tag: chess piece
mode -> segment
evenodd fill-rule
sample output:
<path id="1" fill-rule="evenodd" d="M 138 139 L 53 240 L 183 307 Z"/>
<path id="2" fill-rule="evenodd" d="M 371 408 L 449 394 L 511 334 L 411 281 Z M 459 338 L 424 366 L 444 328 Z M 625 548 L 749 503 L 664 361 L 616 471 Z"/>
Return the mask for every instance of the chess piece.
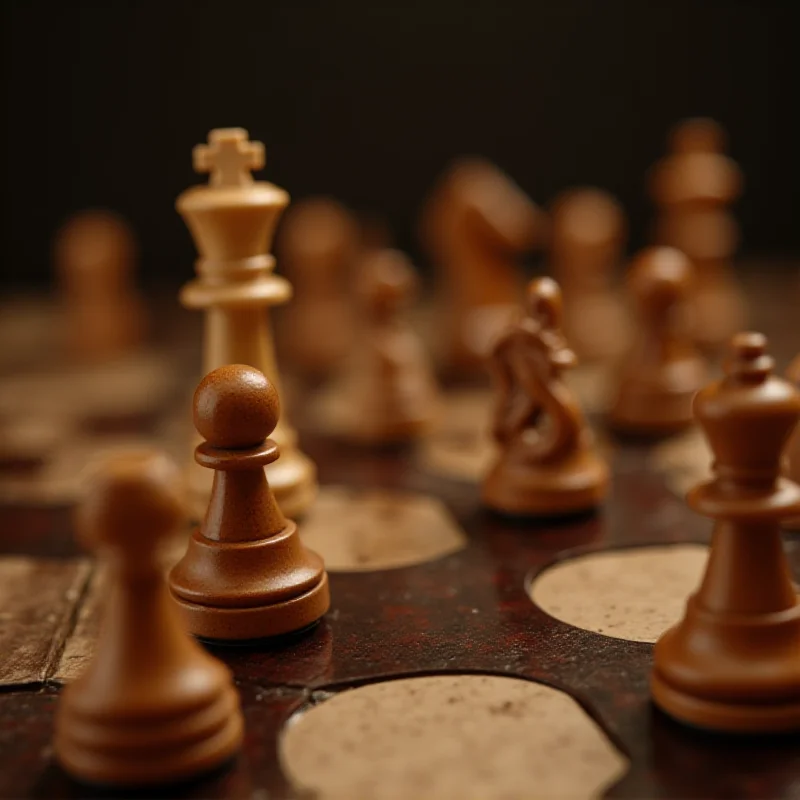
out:
<path id="1" fill-rule="evenodd" d="M 540 278 L 529 283 L 526 313 L 521 321 L 513 325 L 496 343 L 490 363 L 496 382 L 497 393 L 493 433 L 500 450 L 499 457 L 483 483 L 482 498 L 485 505 L 494 510 L 513 515 L 546 516 L 574 513 L 591 509 L 604 500 L 609 484 L 608 468 L 596 452 L 592 433 L 575 398 L 564 382 L 562 373 L 577 362 L 561 331 L 561 295 L 559 287 L 551 278 Z"/>
<path id="2" fill-rule="evenodd" d="M 281 261 L 294 287 L 293 301 L 283 310 L 280 329 L 281 352 L 292 369 L 312 380 L 330 376 L 342 362 L 353 343 L 354 312 L 348 291 L 353 265 L 358 254 L 360 233 L 358 223 L 347 209 L 332 198 L 310 198 L 295 205 L 288 211 L 279 230 L 278 242 Z"/>
<path id="3" fill-rule="evenodd" d="M 210 173 L 209 184 L 193 187 L 182 193 L 177 201 L 177 208 L 186 220 L 201 256 L 196 263 L 198 278 L 183 287 L 180 298 L 185 307 L 205 310 L 204 371 L 208 373 L 218 366 L 233 363 L 248 364 L 264 372 L 279 389 L 271 329 L 267 314 L 268 307 L 286 302 L 291 297 L 291 285 L 284 279 L 272 273 L 276 262 L 268 252 L 274 228 L 289 199 L 286 192 L 270 183 L 253 180 L 250 170 L 264 167 L 264 149 L 261 143 L 247 141 L 247 131 L 235 128 L 211 130 L 208 145 L 198 145 L 194 150 L 194 166 L 197 171 Z M 284 415 L 274 433 L 275 442 L 281 447 L 281 461 L 269 468 L 270 483 L 282 510 L 289 516 L 299 516 L 309 507 L 316 494 L 316 468 L 297 446 L 297 436 Z M 205 511 L 211 490 L 211 474 L 192 463 L 189 472 L 190 510 L 199 519 Z"/>
<path id="4" fill-rule="evenodd" d="M 629 290 L 638 309 L 639 321 L 639 339 L 622 366 L 616 399 L 612 405 L 609 418 L 610 424 L 619 431 L 636 435 L 659 437 L 671 434 L 690 426 L 693 420 L 691 403 L 694 395 L 706 381 L 706 365 L 694 346 L 686 324 L 685 304 L 691 290 L 693 271 L 690 263 L 684 254 L 672 248 L 654 247 L 640 252 L 631 266 L 628 281 Z"/>
<path id="5" fill-rule="evenodd" d="M 791 431 L 800 417 L 800 393 L 790 384 L 773 375 L 774 362 L 766 351 L 766 339 L 758 333 L 742 333 L 734 337 L 724 377 L 699 392 L 693 406 L 714 454 L 714 479 L 695 488 L 687 496 L 691 508 L 716 520 L 707 570 L 698 591 L 689 598 L 684 618 L 660 638 L 655 647 L 651 687 L 654 701 L 671 716 L 693 725 L 723 731 L 758 733 L 800 730 L 800 608 L 781 541 L 780 520 L 800 513 L 800 486 L 781 476 L 781 455 Z"/>
<path id="6" fill-rule="evenodd" d="M 106 361 L 136 349 L 143 340 L 146 327 L 144 305 L 133 284 L 136 256 L 136 243 L 130 227 L 120 216 L 106 210 L 87 210 L 74 215 L 61 227 L 55 238 L 53 250 L 55 268 L 61 289 L 64 327 L 63 338 L 69 357 L 77 361 L 90 362 Z"/>
<path id="7" fill-rule="evenodd" d="M 79 531 L 84 543 L 105 555 L 110 587 L 95 655 L 83 675 L 66 687 L 60 699 L 55 722 L 55 753 L 60 763 L 73 776 L 86 782 L 131 787 L 159 784 L 192 778 L 224 763 L 240 748 L 243 731 L 243 720 L 231 674 L 223 664 L 208 654 L 183 630 L 165 582 L 161 552 L 184 518 L 179 470 L 165 455 L 152 451 L 114 457 L 98 471 L 89 494 L 77 513 Z"/>
<path id="8" fill-rule="evenodd" d="M 486 358 L 496 337 L 519 307 L 520 277 L 517 259 L 526 252 L 541 244 L 544 234 L 544 215 L 510 178 L 489 162 L 475 158 L 459 161 L 448 170 L 426 203 L 421 220 L 421 235 L 429 256 L 439 273 L 443 331 L 439 338 L 443 346 L 442 360 L 447 368 L 455 373 L 483 373 Z"/>
<path id="9" fill-rule="evenodd" d="M 563 192 L 554 201 L 551 211 L 550 261 L 552 272 L 562 288 L 564 300 L 564 334 L 581 361 L 594 361 L 619 357 L 627 348 L 631 337 L 630 322 L 624 305 L 613 288 L 613 275 L 622 259 L 627 231 L 625 215 L 619 203 L 609 193 L 593 188 L 579 188 Z"/>
<path id="10" fill-rule="evenodd" d="M 800 483 L 800 424 L 797 425 L 786 449 L 786 476 L 797 483 Z M 787 379 L 800 389 L 800 354 L 788 368 L 786 374 Z M 800 516 L 788 518 L 783 525 L 788 528 L 795 530 L 800 530 Z"/>
<path id="11" fill-rule="evenodd" d="M 729 207 L 741 194 L 743 180 L 739 166 L 724 154 L 727 139 L 724 130 L 713 120 L 700 118 L 683 121 L 670 134 L 670 154 L 655 165 L 649 177 L 650 193 L 658 208 L 655 236 L 658 244 L 674 247 L 684 252 L 692 262 L 697 273 L 691 300 L 695 339 L 702 347 L 713 350 L 723 346 L 733 333 L 744 328 L 747 316 L 742 292 L 731 272 L 729 264 L 738 244 L 739 232 Z"/>
<path id="12" fill-rule="evenodd" d="M 350 372 L 349 403 L 352 418 L 346 433 L 355 440 L 375 444 L 390 444 L 414 440 L 429 430 L 435 418 L 438 404 L 438 392 L 433 368 L 422 342 L 407 320 L 407 310 L 417 290 L 417 279 L 412 266 L 404 254 L 396 250 L 375 250 L 365 255 L 360 263 L 359 296 L 362 306 L 363 328 Z"/>
<path id="13" fill-rule="evenodd" d="M 205 520 L 191 536 L 186 554 L 170 573 L 169 584 L 188 630 L 205 639 L 233 642 L 271 637 L 303 629 L 318 621 L 329 608 L 328 580 L 321 557 L 303 547 L 295 523 L 285 518 L 276 501 L 263 467 L 279 458 L 279 447 L 268 437 L 279 420 L 279 401 L 277 391 L 261 372 L 245 365 L 228 365 L 214 370 L 200 382 L 193 399 L 195 426 L 205 441 L 196 448 L 196 462 L 214 472 L 213 486 Z"/>

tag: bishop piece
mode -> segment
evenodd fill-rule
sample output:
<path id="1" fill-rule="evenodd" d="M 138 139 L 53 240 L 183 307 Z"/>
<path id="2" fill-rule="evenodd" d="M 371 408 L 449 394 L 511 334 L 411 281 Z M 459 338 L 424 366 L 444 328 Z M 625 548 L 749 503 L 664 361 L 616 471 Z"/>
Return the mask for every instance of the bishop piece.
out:
<path id="1" fill-rule="evenodd" d="M 261 372 L 245 365 L 228 365 L 214 370 L 201 381 L 194 395 L 194 423 L 205 442 L 196 447 L 196 462 L 214 473 L 213 486 L 205 520 L 190 538 L 186 554 L 170 573 L 170 586 L 188 630 L 204 639 L 233 642 L 271 637 L 303 629 L 320 619 L 329 607 L 328 580 L 321 557 L 303 547 L 295 523 L 283 517 L 263 468 L 279 459 L 278 444 L 267 438 L 279 421 L 279 400 L 275 388 Z"/>
<path id="2" fill-rule="evenodd" d="M 105 556 L 109 587 L 103 621 L 94 657 L 84 674 L 64 690 L 59 703 L 55 727 L 55 753 L 62 766 L 76 778 L 93 783 L 134 787 L 190 779 L 223 763 L 237 751 L 242 739 L 244 723 L 229 669 L 204 651 L 184 630 L 165 582 L 160 553 L 183 519 L 181 483 L 177 467 L 163 454 L 148 451 L 113 458 L 98 471 L 89 496 L 79 509 L 78 526 L 85 543 Z"/>
<path id="3" fill-rule="evenodd" d="M 800 391 L 773 374 L 773 361 L 766 351 L 766 339 L 756 332 L 736 335 L 723 379 L 701 390 L 693 406 L 714 455 L 714 479 L 691 490 L 687 501 L 693 509 L 716 520 L 707 569 L 699 590 L 689 598 L 684 619 L 664 634 L 656 644 L 651 685 L 654 701 L 667 713 L 684 722 L 715 730 L 756 733 L 800 730 L 800 606 L 782 544 L 780 520 L 800 513 L 800 486 L 781 475 L 782 454 L 792 430 L 800 417 Z"/>
<path id="4" fill-rule="evenodd" d="M 497 342 L 490 363 L 496 384 L 497 395 L 494 420 L 494 437 L 500 449 L 499 457 L 483 483 L 482 495 L 484 504 L 493 510 L 514 515 L 546 516 L 585 511 L 598 505 L 605 498 L 609 482 L 608 467 L 595 450 L 593 435 L 575 398 L 564 382 L 563 372 L 577 362 L 561 331 L 561 295 L 559 287 L 551 278 L 539 278 L 529 284 L 526 313 L 521 321 L 513 325 Z"/>

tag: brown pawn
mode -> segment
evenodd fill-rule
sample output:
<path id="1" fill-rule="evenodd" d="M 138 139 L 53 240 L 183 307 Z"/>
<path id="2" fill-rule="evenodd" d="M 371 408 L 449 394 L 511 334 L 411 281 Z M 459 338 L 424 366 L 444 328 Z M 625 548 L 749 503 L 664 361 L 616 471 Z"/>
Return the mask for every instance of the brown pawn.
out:
<path id="1" fill-rule="evenodd" d="M 446 369 L 455 374 L 484 373 L 486 358 L 496 337 L 513 316 L 518 306 L 522 289 L 519 257 L 544 243 L 546 219 L 544 214 L 509 177 L 490 162 L 478 158 L 460 159 L 447 170 L 427 200 L 421 216 L 420 234 L 431 261 L 437 270 L 440 286 L 442 335 L 438 338 L 442 344 L 441 358 Z"/>
<path id="2" fill-rule="evenodd" d="M 550 262 L 552 273 L 561 285 L 564 297 L 564 333 L 581 361 L 601 360 L 618 357 L 629 347 L 631 328 L 626 308 L 614 290 L 614 275 L 622 260 L 627 231 L 626 219 L 622 208 L 612 195 L 599 189 L 586 187 L 564 191 L 553 202 L 551 210 Z"/>
<path id="3" fill-rule="evenodd" d="M 54 261 L 63 299 L 64 329 L 63 337 L 70 357 L 79 361 L 101 361 L 125 354 L 137 348 L 142 342 L 146 325 L 144 305 L 133 283 L 136 257 L 136 244 L 130 227 L 122 218 L 108 210 L 91 210 L 78 213 L 68 220 L 58 232 L 54 242 Z"/>
<path id="4" fill-rule="evenodd" d="M 791 432 L 800 417 L 800 393 L 791 384 L 773 375 L 774 362 L 766 352 L 766 339 L 759 333 L 743 333 L 734 337 L 725 377 L 700 391 L 694 403 L 696 414 L 714 454 L 714 479 L 695 488 L 688 495 L 688 504 L 695 510 L 716 520 L 708 565 L 699 590 L 689 598 L 684 619 L 660 638 L 655 647 L 651 685 L 654 701 L 670 715 L 686 723 L 715 730 L 748 733 L 762 733 L 800 730 L 800 606 L 781 541 L 780 520 L 800 512 L 800 486 L 780 476 L 782 453 Z"/>
<path id="5" fill-rule="evenodd" d="M 348 389 L 350 414 L 346 432 L 355 440 L 375 444 L 389 444 L 409 441 L 420 437 L 431 427 L 437 414 L 439 395 L 432 364 L 421 340 L 407 319 L 408 308 L 417 292 L 418 280 L 408 259 L 401 251 L 384 249 L 367 253 L 359 266 L 359 297 L 362 307 L 363 328 L 358 350 L 353 361 Z"/>
<path id="6" fill-rule="evenodd" d="M 725 131 L 712 119 L 699 118 L 684 121 L 675 127 L 669 137 L 669 154 L 655 165 L 649 176 L 649 189 L 658 210 L 655 234 L 656 243 L 674 247 L 686 253 L 697 270 L 697 277 L 691 299 L 695 339 L 701 346 L 712 350 L 724 345 L 732 334 L 746 325 L 746 310 L 742 292 L 730 269 L 730 261 L 738 245 L 739 231 L 729 206 L 741 195 L 743 181 L 740 169 L 724 152 L 727 144 Z"/>
<path id="7" fill-rule="evenodd" d="M 495 346 L 490 363 L 497 389 L 493 433 L 500 450 L 498 459 L 483 482 L 482 497 L 484 504 L 494 510 L 512 515 L 543 516 L 566 514 L 588 510 L 598 505 L 606 496 L 609 483 L 608 467 L 596 452 L 593 435 L 574 396 L 565 383 L 562 373 L 577 362 L 561 331 L 561 295 L 559 287 L 551 278 L 539 278 L 529 284 L 525 316 L 502 336 Z"/>
<path id="8" fill-rule="evenodd" d="M 359 251 L 360 227 L 351 212 L 331 198 L 317 197 L 301 201 L 289 209 L 279 230 L 278 253 L 286 274 L 292 281 L 294 289 L 293 299 L 281 313 L 280 344 L 286 363 L 299 373 L 312 379 L 324 378 L 334 372 L 346 356 L 353 342 L 354 311 L 348 289 L 351 282 L 353 266 Z"/>
<path id="9" fill-rule="evenodd" d="M 693 272 L 691 264 L 684 254 L 672 248 L 654 247 L 642 251 L 633 262 L 628 279 L 629 290 L 639 313 L 639 339 L 622 365 L 616 398 L 610 410 L 609 423 L 619 431 L 636 435 L 657 437 L 672 434 L 693 424 L 692 399 L 708 378 L 706 365 L 692 341 L 686 319 L 686 303 L 691 291 Z"/>
<path id="10" fill-rule="evenodd" d="M 184 518 L 180 476 L 174 464 L 164 454 L 148 451 L 112 458 L 97 474 L 90 493 L 78 513 L 78 528 L 85 544 L 105 555 L 110 587 L 95 655 L 84 674 L 63 691 L 55 721 L 55 755 L 72 776 L 90 783 L 136 787 L 189 779 L 218 766 L 236 753 L 242 741 L 243 719 L 229 669 L 202 649 L 184 630 L 166 585 L 160 553 Z"/>
<path id="11" fill-rule="evenodd" d="M 191 536 L 186 554 L 170 573 L 169 583 L 188 631 L 207 640 L 240 641 L 271 637 L 303 629 L 320 619 L 329 608 L 328 580 L 321 557 L 302 546 L 296 524 L 281 514 L 263 468 L 279 458 L 278 446 L 268 438 L 279 420 L 279 397 L 274 387 L 259 370 L 243 365 L 227 365 L 214 370 L 203 379 L 196 390 L 193 403 L 195 428 L 206 441 L 197 447 L 195 457 L 200 466 L 215 470 L 210 502 L 203 523 Z"/>

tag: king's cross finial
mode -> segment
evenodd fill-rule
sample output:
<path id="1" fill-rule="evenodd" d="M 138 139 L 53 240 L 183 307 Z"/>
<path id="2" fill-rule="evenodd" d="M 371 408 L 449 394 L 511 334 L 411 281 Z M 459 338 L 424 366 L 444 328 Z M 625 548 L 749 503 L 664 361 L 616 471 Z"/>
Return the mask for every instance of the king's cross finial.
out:
<path id="1" fill-rule="evenodd" d="M 264 146 L 261 142 L 249 141 L 249 133 L 241 128 L 212 129 L 208 137 L 209 143 L 195 146 L 193 150 L 193 162 L 195 171 L 210 173 L 209 184 L 216 187 L 228 187 L 243 186 L 254 182 L 250 171 L 263 169 L 265 162 Z"/>

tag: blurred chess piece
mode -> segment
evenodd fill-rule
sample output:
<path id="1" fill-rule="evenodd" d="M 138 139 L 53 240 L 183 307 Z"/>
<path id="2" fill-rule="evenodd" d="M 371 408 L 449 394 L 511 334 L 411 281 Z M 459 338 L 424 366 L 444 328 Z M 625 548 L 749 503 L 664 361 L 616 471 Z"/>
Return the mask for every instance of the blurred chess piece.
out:
<path id="1" fill-rule="evenodd" d="M 375 444 L 390 444 L 414 440 L 430 429 L 438 413 L 439 395 L 432 362 L 419 335 L 412 327 L 409 320 L 409 309 L 418 291 L 418 279 L 408 258 L 401 251 L 386 249 L 365 253 L 359 264 L 358 291 L 361 310 L 361 329 L 346 385 L 350 420 L 345 432 L 353 440 Z"/>
<path id="2" fill-rule="evenodd" d="M 743 179 L 739 166 L 724 153 L 727 143 L 725 131 L 713 120 L 702 118 L 687 120 L 677 125 L 669 135 L 669 154 L 653 166 L 649 178 L 649 190 L 658 211 L 655 229 L 656 243 L 677 248 L 690 258 L 697 272 L 696 284 L 693 290 L 692 309 L 696 341 L 704 348 L 714 350 L 724 346 L 732 334 L 746 327 L 747 313 L 743 294 L 730 269 L 730 263 L 739 243 L 739 229 L 729 207 L 742 193 Z"/>
<path id="3" fill-rule="evenodd" d="M 616 430 L 635 435 L 659 437 L 677 432 L 693 424 L 692 399 L 708 378 L 706 364 L 692 340 L 686 312 L 686 304 L 691 295 L 693 271 L 690 261 L 681 251 L 667 247 L 652 247 L 641 251 L 635 258 L 628 274 L 628 288 L 637 309 L 639 338 L 621 365 L 616 396 L 610 410 L 609 421 Z"/>
<path id="4" fill-rule="evenodd" d="M 796 427 L 787 447 L 786 452 L 786 475 L 795 482 L 800 483 L 800 422 Z M 786 377 L 794 386 L 800 390 L 800 355 L 798 355 L 787 369 Z M 800 530 L 800 516 L 789 519 L 785 524 L 786 527 L 796 530 Z"/>
<path id="5" fill-rule="evenodd" d="M 353 275 L 353 265 L 360 249 L 358 222 L 346 208 L 332 198 L 314 197 L 299 202 L 288 210 L 278 232 L 277 249 L 284 272 L 292 282 L 294 290 L 292 301 L 283 309 L 280 321 L 280 352 L 288 369 L 310 379 L 318 379 L 330 376 L 342 362 L 353 344 L 354 310 L 350 291 Z"/>
<path id="6" fill-rule="evenodd" d="M 109 587 L 104 604 L 103 622 L 93 657 L 85 672 L 62 692 L 56 715 L 54 750 L 59 761 L 73 777 L 95 784 L 137 788 L 194 778 L 223 764 L 241 747 L 243 720 L 231 673 L 225 665 L 207 653 L 184 629 L 166 584 L 164 556 L 184 517 L 181 478 L 176 466 L 159 451 L 144 451 L 116 456 L 98 466 L 88 494 L 78 511 L 78 531 L 88 547 L 104 557 Z"/>
<path id="7" fill-rule="evenodd" d="M 683 620 L 663 634 L 655 645 L 651 689 L 657 706 L 684 723 L 714 730 L 752 734 L 800 731 L 800 605 L 782 543 L 780 521 L 800 514 L 800 486 L 781 475 L 782 455 L 791 432 L 800 418 L 800 391 L 773 374 L 774 362 L 767 352 L 765 337 L 757 333 L 739 333 L 733 339 L 724 378 L 705 387 L 695 398 L 694 409 L 714 456 L 713 479 L 693 488 L 686 498 L 692 509 L 715 520 L 709 559 L 701 585 L 688 601 Z"/>
<path id="8" fill-rule="evenodd" d="M 521 291 L 521 277 L 518 259 L 525 253 L 543 244 L 545 233 L 545 215 L 509 177 L 488 161 L 472 158 L 458 161 L 443 176 L 427 200 L 420 220 L 420 235 L 430 260 L 438 272 L 442 327 L 442 360 L 447 370 L 455 374 L 483 373 L 492 342 L 517 311 Z"/>
<path id="9" fill-rule="evenodd" d="M 562 288 L 564 299 L 564 333 L 581 362 L 618 358 L 627 348 L 631 337 L 631 325 L 626 308 L 614 286 L 615 273 L 622 262 L 627 233 L 627 223 L 623 209 L 611 194 L 595 188 L 579 188 L 562 192 L 551 206 L 550 263 L 552 273 Z"/>
<path id="10" fill-rule="evenodd" d="M 558 285 L 551 278 L 540 278 L 530 282 L 524 318 L 508 329 L 496 343 L 490 362 L 496 388 L 494 435 L 499 451 L 498 458 L 483 482 L 482 499 L 486 507 L 506 514 L 528 516 L 550 516 L 586 511 L 600 504 L 607 494 L 609 483 L 609 468 L 597 453 L 592 432 L 576 399 L 565 383 L 563 373 L 577 362 L 561 331 L 561 297 Z"/>
<path id="11" fill-rule="evenodd" d="M 287 192 L 271 183 L 254 180 L 251 171 L 264 168 L 265 158 L 263 143 L 249 141 L 245 129 L 212 129 L 208 144 L 197 145 L 192 153 L 195 171 L 209 173 L 209 183 L 190 187 L 178 197 L 176 205 L 191 232 L 200 256 L 196 262 L 197 278 L 183 287 L 179 298 L 185 307 L 205 311 L 205 328 L 203 370 L 206 374 L 225 364 L 246 364 L 263 372 L 280 393 L 281 389 L 268 310 L 289 300 L 293 289 L 287 280 L 275 274 L 275 259 L 269 252 L 278 219 L 290 201 Z M 281 459 L 267 467 L 270 484 L 282 511 L 290 517 L 300 516 L 308 509 L 317 493 L 315 465 L 299 450 L 297 435 L 284 412 L 272 436 L 281 449 Z M 212 475 L 194 461 L 194 446 L 189 471 L 190 510 L 195 519 L 203 518 L 211 493 Z"/>
<path id="12" fill-rule="evenodd" d="M 56 234 L 53 249 L 54 265 L 62 297 L 64 329 L 63 338 L 69 357 L 77 361 L 92 362 L 109 360 L 137 349 L 145 336 L 146 320 L 144 305 L 134 283 L 137 253 L 135 238 L 129 225 L 123 218 L 107 210 L 86 210 L 78 213 L 66 221 Z"/>

